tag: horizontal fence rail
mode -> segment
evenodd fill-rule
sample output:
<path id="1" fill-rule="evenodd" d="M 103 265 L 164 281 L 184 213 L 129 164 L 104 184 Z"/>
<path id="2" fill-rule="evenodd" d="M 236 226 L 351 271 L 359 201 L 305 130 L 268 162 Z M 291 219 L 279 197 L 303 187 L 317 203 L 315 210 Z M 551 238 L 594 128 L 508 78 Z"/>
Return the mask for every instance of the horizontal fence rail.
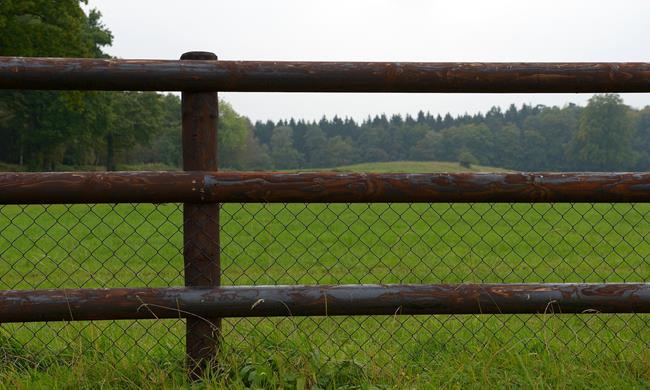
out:
<path id="1" fill-rule="evenodd" d="M 650 63 L 495 63 L 375 62 L 286 62 L 264 61 L 168 60 L 138 60 L 0 57 L 0 89 L 105 90 L 211 91 L 268 92 L 383 92 L 492 93 L 559 93 L 650 92 Z"/>
<path id="2" fill-rule="evenodd" d="M 438 173 L 416 174 L 342 173 L 216 172 L 189 171 L 185 172 L 108 172 L 0 173 L 0 203 L 7 204 L 103 203 L 172 202 L 204 203 L 225 202 L 351 202 L 553 202 L 650 202 L 650 173 Z"/>
<path id="3" fill-rule="evenodd" d="M 209 288 L 192 287 L 178 288 L 55 289 L 51 290 L 0 291 L 0 322 L 65 321 L 84 320 L 233 317 L 368 315 L 463 314 L 623 313 L 650 313 L 650 283 L 627 284 L 477 284 L 383 285 L 244 286 Z"/>

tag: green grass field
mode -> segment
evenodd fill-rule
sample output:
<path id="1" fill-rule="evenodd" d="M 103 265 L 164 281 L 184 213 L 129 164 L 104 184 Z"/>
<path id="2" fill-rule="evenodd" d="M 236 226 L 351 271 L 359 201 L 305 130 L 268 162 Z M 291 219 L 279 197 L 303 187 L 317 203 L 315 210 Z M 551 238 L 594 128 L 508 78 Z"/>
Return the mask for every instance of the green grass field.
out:
<path id="1" fill-rule="evenodd" d="M 460 171 L 477 172 L 506 172 L 506 170 L 499 168 L 477 165 L 473 165 L 469 168 L 463 168 L 456 162 L 434 161 L 399 161 L 395 162 L 364 163 L 337 167 L 333 169 L 329 168 L 316 169 L 314 170 L 333 171 L 362 172 L 384 172 L 388 173 L 399 172 L 417 173 L 440 172 L 456 172 Z M 149 163 L 151 164 L 118 165 L 118 170 L 131 171 L 178 170 L 178 168 L 160 163 Z M 105 169 L 103 166 L 62 166 L 55 167 L 57 171 L 101 171 Z M 27 168 L 18 165 L 0 163 L 0 172 L 7 171 L 23 171 Z"/>
<path id="2" fill-rule="evenodd" d="M 433 283 L 484 282 L 602 282 L 647 281 L 650 269 L 650 205 L 640 204 L 517 204 L 328 204 L 252 205 L 229 204 L 221 207 L 223 284 Z M 195 388 L 483 388 L 487 387 L 526 388 L 641 388 L 650 386 L 650 317 L 645 315 L 571 315 L 549 314 L 493 316 L 412 316 L 334 317 L 225 320 L 221 372 L 209 376 Z M 178 204 L 145 205 L 0 206 L 0 289 L 144 286 L 182 285 L 181 210 Z M 182 368 L 184 328 L 183 320 L 9 324 L 0 325 L 0 388 L 168 388 L 189 387 Z M 396 163 L 376 170 L 399 171 L 414 163 Z M 370 172 L 373 167 L 351 168 Z"/>
<path id="3" fill-rule="evenodd" d="M 457 172 L 461 171 L 474 172 L 506 172 L 506 170 L 499 168 L 477 165 L 473 165 L 469 168 L 464 168 L 455 162 L 433 161 L 423 162 L 425 161 L 400 161 L 396 162 L 390 162 L 368 163 L 357 164 L 337 167 L 333 171 L 366 172 L 379 172 L 394 173 L 398 172 L 417 173 L 444 172 Z"/>

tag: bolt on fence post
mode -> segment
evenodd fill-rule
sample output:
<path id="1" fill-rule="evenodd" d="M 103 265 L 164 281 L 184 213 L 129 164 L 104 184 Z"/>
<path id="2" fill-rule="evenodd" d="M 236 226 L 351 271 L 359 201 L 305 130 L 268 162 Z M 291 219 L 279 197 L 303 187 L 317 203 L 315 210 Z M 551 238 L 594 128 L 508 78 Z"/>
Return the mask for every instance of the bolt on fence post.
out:
<path id="1" fill-rule="evenodd" d="M 183 209 L 184 255 L 185 286 L 220 286 L 219 210 L 219 204 L 185 203 Z M 196 170 L 217 171 L 217 141 L 218 97 L 217 92 L 182 92 L 182 130 L 183 170 L 188 171 Z M 215 366 L 218 351 L 221 326 L 221 318 L 202 318 L 189 316 L 186 320 L 186 341 L 187 367 L 191 379 L 195 380 L 200 378 L 206 368 Z M 203 52 L 189 52 L 181 55 L 181 60 L 217 60 L 215 53 Z"/>

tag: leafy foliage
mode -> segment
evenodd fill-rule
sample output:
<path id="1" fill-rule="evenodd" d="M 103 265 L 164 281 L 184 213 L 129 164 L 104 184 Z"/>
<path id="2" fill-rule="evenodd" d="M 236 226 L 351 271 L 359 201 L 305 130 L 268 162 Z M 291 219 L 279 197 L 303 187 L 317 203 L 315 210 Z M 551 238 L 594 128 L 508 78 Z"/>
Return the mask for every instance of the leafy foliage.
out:
<path id="1" fill-rule="evenodd" d="M 421 161 L 446 161 L 462 163 L 466 166 L 476 164 L 501 167 L 514 170 L 546 170 L 550 171 L 583 170 L 605 171 L 616 170 L 650 170 L 650 108 L 635 110 L 625 105 L 617 94 L 594 95 L 585 108 L 571 103 L 563 107 L 532 106 L 524 105 L 518 108 L 512 104 L 504 113 L 496 106 L 484 114 L 436 117 L 422 111 L 415 117 L 394 115 L 389 118 L 384 115 L 370 117 L 359 124 L 350 119 L 324 118 L 317 122 L 307 122 L 295 119 L 255 123 L 254 133 L 263 144 L 268 143 L 274 128 L 293 128 L 293 145 L 297 153 L 306 156 L 303 167 L 325 167 L 357 163 L 412 160 Z M 274 160 L 275 168 L 295 168 L 295 163 L 288 165 L 279 158 Z"/>
<path id="2" fill-rule="evenodd" d="M 32 91 L 0 91 L 0 136 L 5 141 L 0 146 L 0 161 L 36 170 L 54 170 L 63 167 L 104 165 L 107 170 L 115 170 L 118 164 L 144 164 L 160 163 L 179 167 L 182 159 L 180 136 L 180 99 L 175 95 L 165 95 L 149 92 L 82 92 Z M 92 10 L 85 14 L 80 5 L 86 1 L 68 0 L 54 2 L 41 0 L 28 1 L 4 0 L 0 3 L 0 56 L 108 57 L 102 49 L 112 43 L 112 33 L 102 24 L 100 11 Z M 221 102 L 219 116 L 219 154 L 227 165 L 256 167 L 270 164 L 266 146 L 259 145 L 252 136 L 250 121 L 236 113 L 228 103 Z M 259 154 L 256 163 L 250 164 L 243 154 L 246 149 Z"/>
<path id="3" fill-rule="evenodd" d="M 595 95 L 584 108 L 570 103 L 566 107 L 510 106 L 505 112 L 496 106 L 485 113 L 453 117 L 449 114 L 436 116 L 422 111 L 415 116 L 377 115 L 359 123 L 349 118 L 332 117 L 309 122 L 295 119 L 251 123 L 249 119 L 237 113 L 228 103 L 221 101 L 219 109 L 218 150 L 220 167 L 237 169 L 288 169 L 329 167 L 370 162 L 403 161 L 450 161 L 468 166 L 475 165 L 496 166 L 514 170 L 650 170 L 650 108 L 635 110 L 625 105 L 617 94 Z M 180 167 L 182 158 L 180 131 L 180 100 L 177 95 L 166 95 L 150 92 L 104 92 L 0 91 L 0 161 L 22 169 L 49 170 L 103 165 L 109 171 L 123 164 Z M 112 33 L 102 22 L 100 12 L 92 10 L 86 14 L 80 6 L 86 1 L 4 0 L 0 2 L 0 56 L 109 57 L 103 50 L 112 43 Z"/>
<path id="4" fill-rule="evenodd" d="M 631 145 L 632 128 L 628 112 L 629 108 L 624 105 L 620 96 L 612 94 L 606 94 L 593 96 L 581 114 L 579 129 L 574 135 L 571 147 L 577 166 L 587 169 L 605 170 L 609 167 L 623 167 L 628 164 L 633 165 L 635 161 Z"/>

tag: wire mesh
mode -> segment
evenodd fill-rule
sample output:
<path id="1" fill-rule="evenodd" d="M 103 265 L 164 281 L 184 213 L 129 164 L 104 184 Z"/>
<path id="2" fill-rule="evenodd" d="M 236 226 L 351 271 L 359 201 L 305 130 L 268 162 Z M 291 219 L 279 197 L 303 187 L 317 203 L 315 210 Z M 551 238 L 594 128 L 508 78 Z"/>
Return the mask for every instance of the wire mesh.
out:
<path id="1" fill-rule="evenodd" d="M 222 204 L 220 217 L 222 285 L 388 283 L 546 282 L 648 282 L 650 267 L 650 204 Z M 274 354 L 307 356 L 311 359 L 354 362 L 360 364 L 429 367 L 438 357 L 486 351 L 571 353 L 577 359 L 627 359 L 644 353 L 650 343 L 649 317 L 645 314 L 596 315 L 384 316 L 226 319 L 223 332 L 225 348 L 243 359 L 265 359 Z M 182 205 L 122 205 L 32 205 L 0 207 L 0 289 L 148 286 L 178 286 L 183 284 Z M 101 354 L 103 359 L 183 363 L 184 320 L 159 320 L 13 324 L 0 325 L 3 354 L 14 359 L 54 359 L 81 354 Z"/>
<path id="2" fill-rule="evenodd" d="M 107 287 L 163 287 L 183 284 L 182 231 L 182 212 L 178 205 L 122 204 L 118 205 L 25 205 L 0 207 L 0 289 L 86 288 Z M 145 358 L 182 362 L 184 335 L 184 320 L 171 320 L 153 321 L 95 321 L 7 324 L 0 325 L 0 344 L 4 347 L 3 356 L 13 362 L 20 361 L 33 365 L 40 365 L 65 358 L 71 359 L 91 355 L 105 360 L 138 362 Z"/>

